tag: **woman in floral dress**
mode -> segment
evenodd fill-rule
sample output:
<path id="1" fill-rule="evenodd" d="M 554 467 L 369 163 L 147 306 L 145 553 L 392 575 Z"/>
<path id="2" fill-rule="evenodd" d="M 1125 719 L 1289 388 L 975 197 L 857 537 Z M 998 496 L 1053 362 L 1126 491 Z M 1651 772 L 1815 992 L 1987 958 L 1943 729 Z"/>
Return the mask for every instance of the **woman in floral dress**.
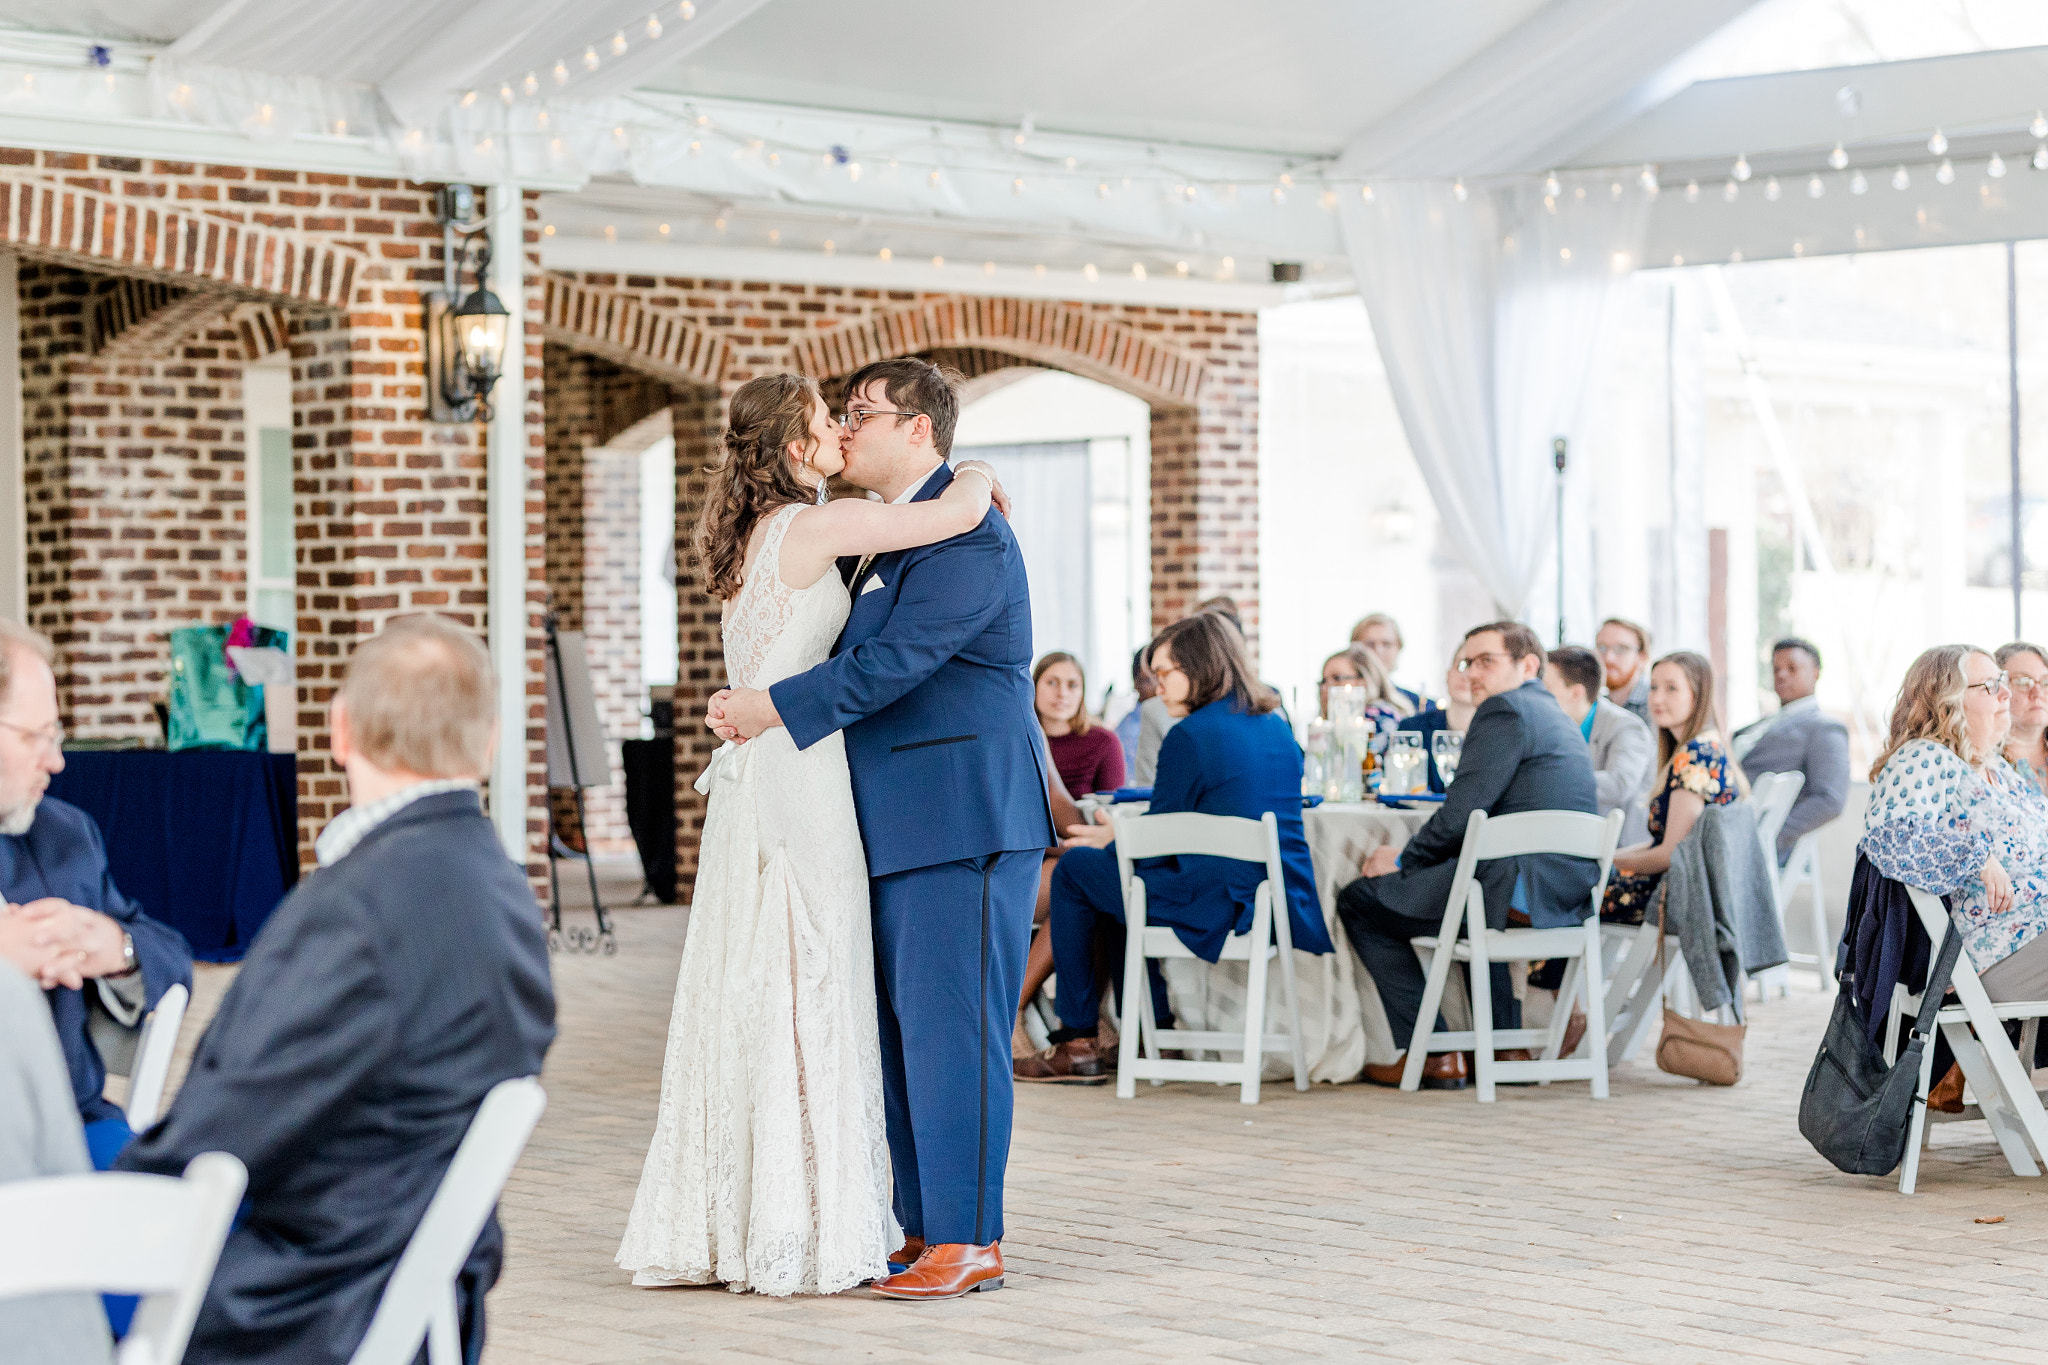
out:
<path id="1" fill-rule="evenodd" d="M 1697 653 L 1681 650 L 1659 659 L 1651 670 L 1648 709 L 1657 732 L 1660 780 L 1647 812 L 1650 842 L 1617 851 L 1600 916 L 1605 923 L 1642 924 L 1670 864 L 1673 850 L 1684 840 L 1707 805 L 1723 805 L 1736 801 L 1743 791 L 1741 772 L 1731 764 L 1714 716 L 1712 663 Z"/>
<path id="2" fill-rule="evenodd" d="M 2048 798 L 2000 754 L 2010 725 L 2011 695 L 2006 674 L 1992 656 L 1972 647 L 1953 645 L 1927 650 L 1909 669 L 1893 713 L 1888 747 L 1871 772 L 1872 790 L 1860 849 L 1885 876 L 1951 899 L 1951 920 L 1961 933 L 1968 958 L 1993 1001 L 2038 999 L 2048 991 Z"/>

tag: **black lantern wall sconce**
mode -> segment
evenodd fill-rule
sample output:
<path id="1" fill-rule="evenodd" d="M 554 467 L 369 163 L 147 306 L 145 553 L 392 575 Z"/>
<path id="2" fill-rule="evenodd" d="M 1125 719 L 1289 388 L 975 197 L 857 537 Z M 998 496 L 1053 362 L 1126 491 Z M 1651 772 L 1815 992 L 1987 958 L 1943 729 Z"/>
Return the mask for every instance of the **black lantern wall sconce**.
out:
<path id="1" fill-rule="evenodd" d="M 476 189 L 469 184 L 448 184 L 439 190 L 435 203 L 443 231 L 444 288 L 427 293 L 423 314 L 425 367 L 430 421 L 441 423 L 488 421 L 491 415 L 490 395 L 503 370 L 510 314 L 500 299 L 485 286 L 493 248 L 487 227 L 478 216 Z M 476 288 L 465 296 L 459 291 L 463 269 L 473 254 Z"/>

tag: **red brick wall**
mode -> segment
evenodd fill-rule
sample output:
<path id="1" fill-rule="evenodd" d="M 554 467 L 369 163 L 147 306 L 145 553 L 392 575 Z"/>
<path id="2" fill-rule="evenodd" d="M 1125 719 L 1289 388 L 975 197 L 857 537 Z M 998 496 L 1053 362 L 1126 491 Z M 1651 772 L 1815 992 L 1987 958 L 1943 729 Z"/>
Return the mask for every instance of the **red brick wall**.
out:
<path id="1" fill-rule="evenodd" d="M 0 149 L 0 167 L 124 204 L 176 207 L 213 219 L 283 230 L 308 246 L 340 246 L 365 258 L 343 308 L 298 306 L 291 321 L 299 588 L 298 626 L 301 859 L 309 858 L 312 835 L 347 803 L 341 775 L 327 756 L 325 710 L 351 648 L 392 616 L 430 608 L 486 628 L 484 457 L 480 429 L 426 422 L 419 324 L 422 291 L 440 284 L 440 230 L 432 215 L 432 186 L 396 180 Z M 33 434 L 31 462 L 45 473 L 33 492 L 39 557 L 31 575 L 44 621 L 55 617 L 85 672 L 70 688 L 90 726 L 129 726 L 137 699 L 160 682 L 165 621 L 232 616 L 241 606 L 239 357 L 204 363 L 185 345 L 160 358 L 118 363 L 98 398 L 55 383 L 53 358 L 83 349 L 81 323 L 59 312 L 35 338 L 24 321 L 25 391 Z M 542 588 L 543 397 L 539 332 L 529 331 L 523 365 L 513 356 L 496 398 L 523 406 L 526 415 L 528 783 L 529 867 L 541 872 L 542 709 L 539 616 Z M 538 316 L 537 216 L 528 199 L 528 315 Z M 115 594 L 104 616 L 75 606 L 85 594 Z M 71 265 L 93 267 L 75 251 L 32 250 Z M 133 575 L 101 567 L 128 567 L 122 546 L 133 547 Z M 43 274 L 24 268 L 24 296 Z"/>

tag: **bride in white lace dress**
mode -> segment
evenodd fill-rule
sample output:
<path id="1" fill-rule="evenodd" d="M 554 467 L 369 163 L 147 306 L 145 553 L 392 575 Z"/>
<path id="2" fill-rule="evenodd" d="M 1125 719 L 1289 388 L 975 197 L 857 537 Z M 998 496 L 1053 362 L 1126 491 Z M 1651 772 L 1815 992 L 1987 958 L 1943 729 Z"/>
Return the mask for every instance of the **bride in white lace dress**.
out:
<path id="1" fill-rule="evenodd" d="M 800 751 L 779 727 L 740 747 L 725 746 L 699 784 L 709 803 L 670 1028 L 657 1124 L 617 1261 L 643 1287 L 714 1283 L 769 1294 L 832 1293 L 887 1274 L 886 1258 L 903 1240 L 890 1206 L 866 867 L 840 734 Z M 834 560 L 934 543 L 978 526 L 998 490 L 986 464 L 962 463 L 985 479 L 957 478 L 940 498 L 900 506 L 853 499 L 817 504 L 817 489 L 843 466 L 839 432 L 814 382 L 796 375 L 753 379 L 733 396 L 724 463 L 715 474 L 695 545 L 712 591 L 723 599 L 725 668 L 733 685 L 761 689 L 827 659 L 851 605 Z"/>

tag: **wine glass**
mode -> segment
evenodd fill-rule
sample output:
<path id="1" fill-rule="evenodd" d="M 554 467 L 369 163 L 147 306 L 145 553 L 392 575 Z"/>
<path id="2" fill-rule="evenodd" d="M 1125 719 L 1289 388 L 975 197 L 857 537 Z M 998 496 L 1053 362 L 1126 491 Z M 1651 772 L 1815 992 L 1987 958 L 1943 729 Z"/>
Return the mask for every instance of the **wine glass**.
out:
<path id="1" fill-rule="evenodd" d="M 1463 737 L 1460 733 L 1444 730 L 1436 733 L 1432 739 L 1432 756 L 1444 786 L 1448 789 L 1455 778 L 1461 756 Z"/>

